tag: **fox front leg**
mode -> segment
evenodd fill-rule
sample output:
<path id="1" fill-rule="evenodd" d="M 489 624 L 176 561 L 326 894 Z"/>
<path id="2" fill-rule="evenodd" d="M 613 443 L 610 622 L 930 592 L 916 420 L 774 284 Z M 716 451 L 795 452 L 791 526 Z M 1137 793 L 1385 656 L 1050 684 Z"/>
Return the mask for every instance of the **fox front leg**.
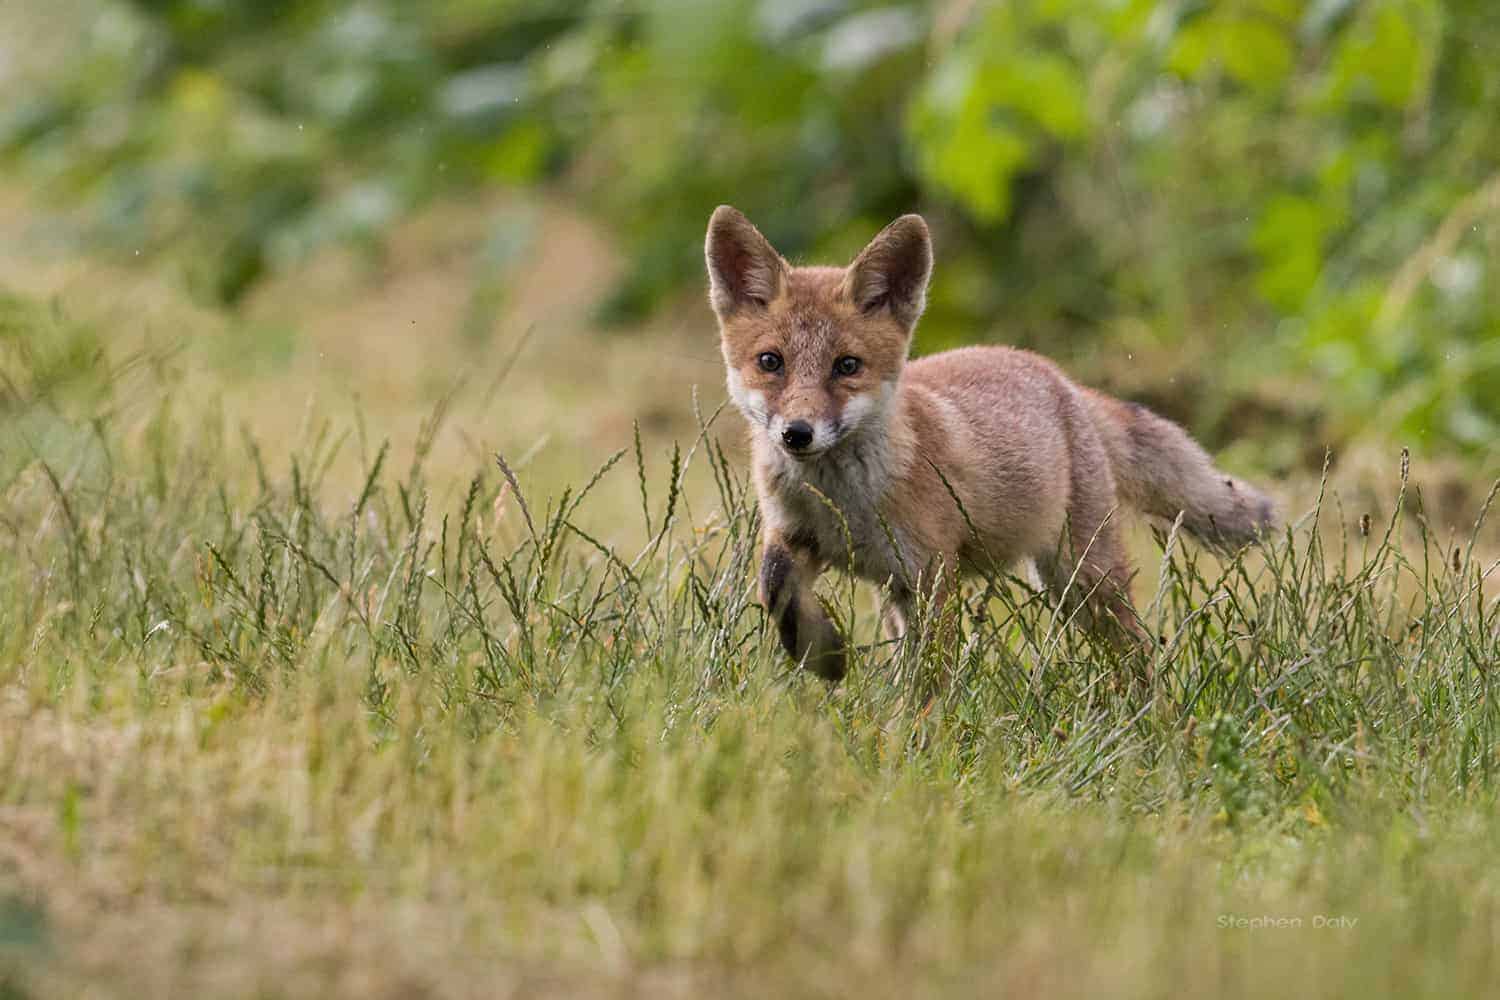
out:
<path id="1" fill-rule="evenodd" d="M 928 567 L 912 585 L 893 585 L 883 615 L 884 632 L 888 640 L 903 642 L 905 654 L 898 658 L 897 682 L 910 671 L 919 671 L 920 704 L 926 704 L 935 696 L 949 688 L 958 645 L 960 604 L 955 598 L 957 558 L 931 560 Z M 937 655 L 923 664 L 915 654 L 922 648 L 932 649 Z"/>
<path id="2" fill-rule="evenodd" d="M 795 553 L 778 540 L 768 540 L 765 546 L 760 575 L 760 595 L 763 606 L 776 623 L 781 644 L 789 656 L 826 680 L 838 681 L 846 674 L 847 656 L 842 639 L 811 589 L 818 570 L 809 556 Z"/>
<path id="3" fill-rule="evenodd" d="M 951 601 L 956 585 L 957 556 L 950 556 L 934 560 L 912 585 L 896 584 L 891 587 L 889 598 L 882 615 L 883 630 L 887 639 L 892 641 L 906 639 L 913 628 L 921 628 L 917 638 L 927 638 L 945 647 L 956 639 L 958 628 L 958 608 Z"/>

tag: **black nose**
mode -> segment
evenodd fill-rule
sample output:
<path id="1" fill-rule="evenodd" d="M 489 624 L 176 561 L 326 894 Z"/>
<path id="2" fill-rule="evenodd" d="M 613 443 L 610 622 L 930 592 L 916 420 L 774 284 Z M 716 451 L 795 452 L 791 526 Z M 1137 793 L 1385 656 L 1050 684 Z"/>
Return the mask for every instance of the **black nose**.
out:
<path id="1" fill-rule="evenodd" d="M 785 445 L 791 450 L 800 451 L 812 443 L 814 432 L 812 426 L 806 421 L 797 420 L 789 422 L 783 429 L 782 438 Z"/>

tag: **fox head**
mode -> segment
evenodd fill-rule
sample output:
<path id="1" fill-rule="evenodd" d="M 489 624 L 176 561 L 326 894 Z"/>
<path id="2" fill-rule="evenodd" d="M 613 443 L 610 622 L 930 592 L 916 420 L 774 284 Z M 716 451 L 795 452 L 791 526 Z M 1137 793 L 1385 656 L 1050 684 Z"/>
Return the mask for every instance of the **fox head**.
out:
<path id="1" fill-rule="evenodd" d="M 904 365 L 914 327 L 923 310 L 933 260 L 928 227 L 919 215 L 904 215 L 882 230 L 848 267 L 791 267 L 740 211 L 721 205 L 710 218 L 705 247 L 711 304 L 718 317 L 731 397 L 759 436 L 794 460 L 809 461 L 884 423 Z"/>

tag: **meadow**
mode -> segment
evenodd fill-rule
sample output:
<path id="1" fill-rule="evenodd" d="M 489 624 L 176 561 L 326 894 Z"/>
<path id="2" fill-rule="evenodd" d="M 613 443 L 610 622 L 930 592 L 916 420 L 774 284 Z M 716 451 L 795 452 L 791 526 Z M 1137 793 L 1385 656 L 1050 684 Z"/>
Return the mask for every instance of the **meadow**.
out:
<path id="1" fill-rule="evenodd" d="M 1489 500 L 1462 532 L 1429 523 L 1406 459 L 1391 455 L 1385 503 L 1353 511 L 1320 479 L 1278 484 L 1290 518 L 1278 538 L 1224 562 L 1184 545 L 1167 525 L 1131 534 L 1146 566 L 1135 597 L 1163 643 L 1146 686 L 1013 578 L 973 583 L 959 648 L 897 647 L 876 640 L 872 595 L 830 577 L 825 597 L 862 645 L 849 680 L 832 688 L 788 665 L 753 598 L 756 523 L 737 415 L 720 410 L 724 390 L 695 364 L 614 398 L 540 401 L 583 383 L 570 367 L 609 348 L 581 329 L 551 346 L 515 334 L 488 347 L 421 333 L 399 309 L 409 282 L 437 294 L 419 272 L 370 293 L 360 281 L 264 307 L 300 317 L 287 339 L 195 309 L 162 283 L 95 267 L 27 268 L 12 260 L 37 297 L 8 291 L 0 307 L 5 419 L 0 619 L 1 963 L 7 995 L 837 995 L 986 994 L 1479 996 L 1495 982 L 1500 886 L 1495 877 L 1496 665 L 1495 536 Z M 616 348 L 600 377 L 619 379 L 663 356 L 713 357 L 705 306 L 696 346 L 667 331 Z M 955 680 L 930 706 L 911 695 L 936 670 Z M 366 366 L 329 361 L 374 343 L 393 346 Z M 349 307 L 384 316 L 386 328 L 349 322 Z"/>

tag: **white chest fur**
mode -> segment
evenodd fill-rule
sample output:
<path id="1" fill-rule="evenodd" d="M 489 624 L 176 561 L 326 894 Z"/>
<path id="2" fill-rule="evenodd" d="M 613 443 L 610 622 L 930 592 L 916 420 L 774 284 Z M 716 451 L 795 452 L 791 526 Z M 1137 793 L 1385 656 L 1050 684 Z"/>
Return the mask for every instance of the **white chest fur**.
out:
<path id="1" fill-rule="evenodd" d="M 768 525 L 791 544 L 813 549 L 821 560 L 877 583 L 906 578 L 913 564 L 904 529 L 887 515 L 885 500 L 892 476 L 887 457 L 864 441 L 851 441 L 809 462 L 799 462 L 769 448 L 764 456 L 762 514 Z"/>

